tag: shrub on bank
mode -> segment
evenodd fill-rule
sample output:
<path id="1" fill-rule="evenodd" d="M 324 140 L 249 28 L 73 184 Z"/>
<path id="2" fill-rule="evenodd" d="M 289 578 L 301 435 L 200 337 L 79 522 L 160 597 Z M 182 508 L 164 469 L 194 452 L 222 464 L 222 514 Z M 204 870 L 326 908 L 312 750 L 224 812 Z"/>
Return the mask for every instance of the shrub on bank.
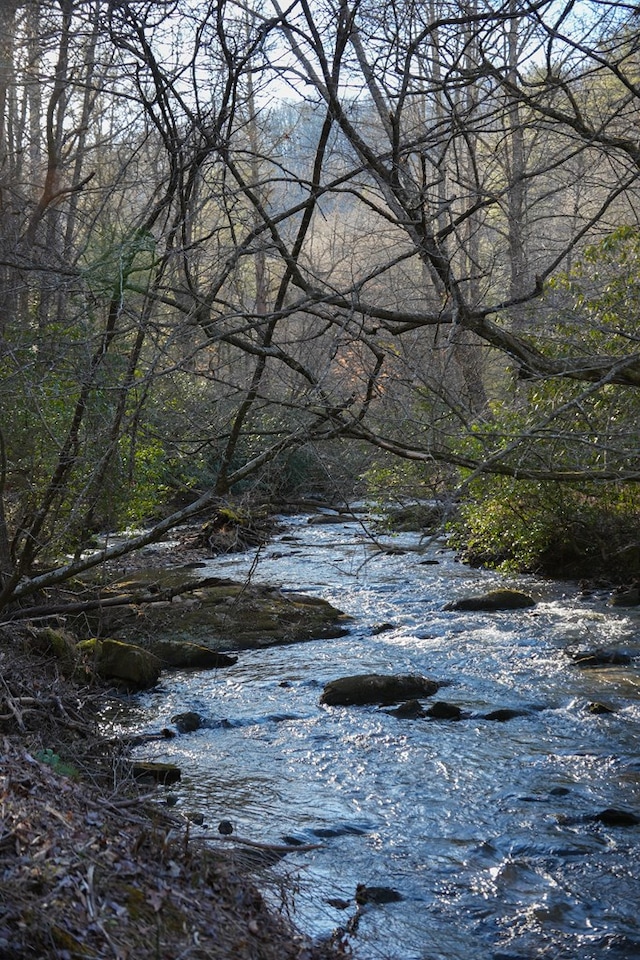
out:
<path id="1" fill-rule="evenodd" d="M 453 546 L 460 551 L 461 559 L 472 565 L 483 565 L 513 572 L 532 572 L 555 577 L 580 578 L 604 577 L 625 581 L 640 575 L 640 493 L 636 486 L 584 484 L 568 486 L 564 484 L 520 481 L 504 477 L 487 477 L 473 483 L 468 499 L 462 503 L 450 528 Z"/>

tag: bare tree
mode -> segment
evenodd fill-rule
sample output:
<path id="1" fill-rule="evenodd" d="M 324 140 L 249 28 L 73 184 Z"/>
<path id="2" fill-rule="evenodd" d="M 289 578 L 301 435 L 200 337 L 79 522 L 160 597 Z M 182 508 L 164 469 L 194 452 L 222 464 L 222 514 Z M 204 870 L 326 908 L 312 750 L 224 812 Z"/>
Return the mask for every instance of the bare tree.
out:
<path id="1" fill-rule="evenodd" d="M 572 301 L 558 272 L 622 218 L 633 223 L 639 168 L 637 143 L 629 133 L 637 119 L 637 17 L 625 5 L 593 1 L 579 20 L 572 3 L 393 0 L 382 9 L 368 0 L 246 4 L 230 0 L 194 5 L 184 0 L 50 0 L 37 4 L 3 4 L 0 61 L 0 148 L 3 212 L 1 249 L 3 454 L 0 475 L 0 567 L 5 605 L 152 540 L 243 484 L 255 482 L 294 451 L 342 438 L 423 463 L 537 478 L 640 476 L 618 434 L 609 430 L 610 454 L 599 462 L 579 459 L 594 418 L 566 444 L 571 417 L 614 388 L 634 390 L 640 383 L 637 332 L 628 321 L 613 332 Z M 114 505 L 132 495 L 146 457 L 180 484 L 197 489 L 193 499 L 126 544 L 88 555 L 83 550 L 92 531 L 122 519 Z M 507 395 L 513 370 L 533 384 L 556 380 L 574 391 L 534 408 L 510 431 L 496 424 L 495 407 Z M 282 108 L 272 98 L 285 88 L 296 95 Z M 57 562 L 52 572 L 38 572 L 41 558 Z"/>
<path id="2" fill-rule="evenodd" d="M 441 3 L 419 8 L 398 1 L 380 10 L 365 3 L 338 3 L 312 7 L 302 1 L 285 9 L 272 3 L 297 73 L 329 108 L 354 156 L 351 193 L 377 215 L 381 231 L 397 230 L 395 257 L 422 262 L 427 272 L 429 308 L 390 310 L 367 296 L 367 266 L 354 253 L 351 284 L 340 291 L 323 289 L 313 277 L 301 280 L 304 292 L 356 312 L 397 340 L 418 328 L 445 329 L 450 340 L 463 331 L 483 342 L 494 381 L 502 361 L 512 361 L 526 378 L 558 377 L 588 384 L 587 393 L 613 383 L 635 387 L 640 383 L 640 369 L 635 340 L 617 340 L 617 350 L 585 355 L 584 342 L 568 336 L 559 350 L 562 334 L 555 330 L 551 350 L 539 334 L 512 324 L 524 305 L 541 298 L 545 282 L 576 248 L 605 231 L 625 207 L 630 212 L 638 173 L 636 141 L 621 134 L 636 112 L 634 12 L 619 4 L 591 4 L 582 22 L 574 16 L 573 5 L 507 2 L 497 5 Z M 579 157 L 588 173 L 589 199 L 578 213 L 568 202 Z M 424 50 L 437 45 L 437 69 L 424 72 Z M 352 111 L 353 101 L 370 103 L 378 121 L 372 125 L 365 111 Z M 377 442 L 373 432 L 353 425 L 351 432 Z M 604 164 L 616 174 L 605 184 L 600 176 Z M 447 165 L 446 177 L 434 162 L 439 155 Z M 539 223 L 537 236 L 525 228 L 528 221 Z M 400 453 L 404 445 L 396 439 L 386 445 Z M 415 102 L 421 102 L 422 122 L 416 121 Z M 368 193 L 358 186 L 366 169 Z M 336 50 L 343 50 L 338 73 L 335 68 Z M 390 261 L 378 266 L 378 275 L 390 269 Z M 517 466 L 502 464 L 501 469 L 518 472 Z M 539 210 L 546 205 L 547 217 L 541 222 Z M 563 473 L 546 467 L 549 477 Z M 485 468 L 498 469 L 492 457 Z M 619 93 L 605 93 L 611 83 Z M 529 468 L 531 476 L 546 472 Z"/>

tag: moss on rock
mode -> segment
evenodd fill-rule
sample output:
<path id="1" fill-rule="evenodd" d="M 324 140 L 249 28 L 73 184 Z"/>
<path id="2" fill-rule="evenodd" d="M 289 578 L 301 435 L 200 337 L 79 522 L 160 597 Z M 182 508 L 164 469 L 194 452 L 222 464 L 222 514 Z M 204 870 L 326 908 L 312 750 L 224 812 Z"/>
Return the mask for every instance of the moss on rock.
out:
<path id="1" fill-rule="evenodd" d="M 199 644 L 183 641 L 157 639 L 149 643 L 149 651 L 162 662 L 163 666 L 176 669 L 217 669 L 232 666 L 237 662 L 237 656 L 232 656 Z"/>
<path id="2" fill-rule="evenodd" d="M 48 627 L 44 627 L 31 630 L 27 640 L 29 649 L 42 654 L 55 657 L 59 662 L 65 672 L 73 671 L 77 659 L 76 638 L 65 630 Z"/>
<path id="3" fill-rule="evenodd" d="M 264 585 L 254 585 L 217 578 L 198 579 L 191 573 L 180 570 L 146 571 L 110 586 L 109 595 L 138 593 L 152 602 L 102 608 L 91 626 L 98 635 L 117 636 L 129 642 L 152 648 L 154 644 L 177 641 L 200 645 L 211 650 L 239 650 L 343 636 L 348 630 L 349 617 L 326 601 L 299 594 L 287 594 L 276 588 Z"/>
<path id="4" fill-rule="evenodd" d="M 115 681 L 122 685 L 136 689 L 144 689 L 155 685 L 159 678 L 162 667 L 161 661 L 151 653 L 136 645 L 113 639 L 104 639 L 92 638 L 78 643 L 78 650 L 86 662 L 92 664 L 96 672 L 102 679 Z"/>

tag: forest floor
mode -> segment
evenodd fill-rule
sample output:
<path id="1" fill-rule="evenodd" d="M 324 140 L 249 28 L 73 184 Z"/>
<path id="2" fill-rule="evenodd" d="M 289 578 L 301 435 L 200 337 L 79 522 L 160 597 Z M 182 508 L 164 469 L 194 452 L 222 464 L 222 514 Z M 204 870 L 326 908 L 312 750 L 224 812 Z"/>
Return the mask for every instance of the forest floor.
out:
<path id="1" fill-rule="evenodd" d="M 98 720 L 111 693 L 65 673 L 60 661 L 37 647 L 36 632 L 26 625 L 0 629 L 0 955 L 4 960 L 92 958 L 96 960 L 280 960 L 326 960 L 350 955 L 341 938 L 322 944 L 312 943 L 293 928 L 284 911 L 269 906 L 239 859 L 190 837 L 188 822 L 153 800 L 153 791 L 133 779 L 125 750 L 100 736 Z"/>

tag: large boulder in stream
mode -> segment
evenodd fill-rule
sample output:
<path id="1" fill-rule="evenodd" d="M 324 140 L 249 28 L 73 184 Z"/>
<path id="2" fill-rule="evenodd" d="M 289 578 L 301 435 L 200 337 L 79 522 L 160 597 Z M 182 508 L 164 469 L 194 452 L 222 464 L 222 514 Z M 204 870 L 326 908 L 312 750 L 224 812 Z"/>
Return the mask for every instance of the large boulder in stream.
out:
<path id="1" fill-rule="evenodd" d="M 534 599 L 527 594 L 516 590 L 508 589 L 497 589 L 482 595 L 462 598 L 446 604 L 444 609 L 458 611 L 484 611 L 491 612 L 496 611 L 528 608 L 535 605 Z"/>
<path id="2" fill-rule="evenodd" d="M 123 686 L 130 689 L 144 689 L 154 686 L 158 681 L 162 667 L 160 660 L 149 652 L 136 645 L 113 639 L 101 639 L 91 638 L 78 644 L 78 651 L 102 679 L 115 682 L 119 686 Z"/>
<path id="3" fill-rule="evenodd" d="M 348 632 L 349 617 L 323 599 L 283 591 L 276 587 L 252 584 L 214 577 L 202 578 L 191 568 L 172 568 L 137 572 L 112 584 L 101 593 L 105 603 L 89 622 L 93 635 L 116 636 L 125 641 L 138 644 L 148 649 L 163 650 L 162 660 L 166 660 L 167 642 L 196 644 L 211 651 L 234 651 L 310 640 L 342 637 Z M 83 625 L 79 622 L 76 628 L 79 632 Z"/>
<path id="4" fill-rule="evenodd" d="M 329 682 L 325 685 L 321 698 L 321 703 L 327 705 L 347 705 L 390 704 L 422 697 L 429 697 L 436 693 L 440 686 L 438 682 L 419 675 L 392 675 L 366 674 L 344 677 Z"/>

